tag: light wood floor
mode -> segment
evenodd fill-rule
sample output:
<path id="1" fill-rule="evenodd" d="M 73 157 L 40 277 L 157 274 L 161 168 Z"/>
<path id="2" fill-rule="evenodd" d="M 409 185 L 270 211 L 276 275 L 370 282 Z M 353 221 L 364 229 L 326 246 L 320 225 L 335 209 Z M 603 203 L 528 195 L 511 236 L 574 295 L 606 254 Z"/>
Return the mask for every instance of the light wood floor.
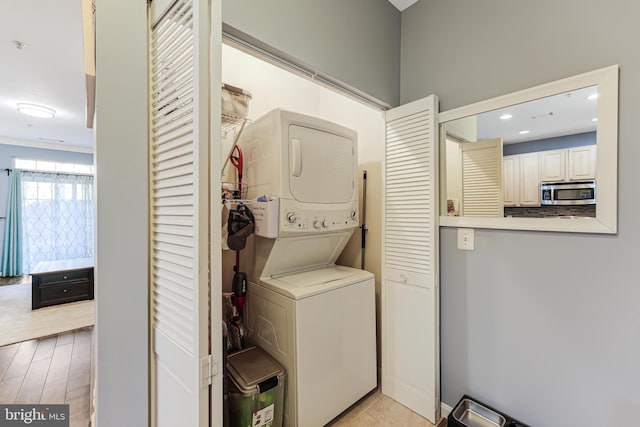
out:
<path id="1" fill-rule="evenodd" d="M 91 372 L 93 354 L 92 347 L 92 327 L 77 331 L 69 332 L 46 338 L 32 340 L 0 347 L 0 403 L 46 404 L 65 403 L 70 404 L 70 427 L 88 427 L 90 418 Z"/>

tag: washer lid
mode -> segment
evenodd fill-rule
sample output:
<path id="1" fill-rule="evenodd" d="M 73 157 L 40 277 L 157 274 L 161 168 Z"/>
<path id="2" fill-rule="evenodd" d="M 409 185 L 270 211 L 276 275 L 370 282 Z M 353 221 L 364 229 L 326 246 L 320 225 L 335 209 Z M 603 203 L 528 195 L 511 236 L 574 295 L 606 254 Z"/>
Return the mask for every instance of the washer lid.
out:
<path id="1" fill-rule="evenodd" d="M 263 286 L 285 296 L 298 300 L 364 281 L 374 279 L 374 275 L 368 271 L 342 266 L 334 266 L 286 275 L 276 278 L 260 279 Z"/>
<path id="2" fill-rule="evenodd" d="M 321 269 L 298 273 L 284 276 L 278 279 L 281 282 L 292 286 L 305 287 L 331 283 L 332 282 L 341 281 L 346 278 L 353 276 L 353 272 L 335 268 L 323 268 Z"/>

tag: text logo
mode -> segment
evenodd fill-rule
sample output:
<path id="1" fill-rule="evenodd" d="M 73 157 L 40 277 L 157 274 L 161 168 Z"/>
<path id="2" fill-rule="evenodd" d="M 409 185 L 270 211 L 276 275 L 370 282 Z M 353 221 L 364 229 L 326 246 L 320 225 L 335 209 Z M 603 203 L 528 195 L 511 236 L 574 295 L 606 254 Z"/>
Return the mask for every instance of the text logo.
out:
<path id="1" fill-rule="evenodd" d="M 12 405 L 0 405 L 0 427 L 32 426 L 35 427 L 69 427 L 69 404 L 41 405 L 34 405 L 14 404 Z"/>

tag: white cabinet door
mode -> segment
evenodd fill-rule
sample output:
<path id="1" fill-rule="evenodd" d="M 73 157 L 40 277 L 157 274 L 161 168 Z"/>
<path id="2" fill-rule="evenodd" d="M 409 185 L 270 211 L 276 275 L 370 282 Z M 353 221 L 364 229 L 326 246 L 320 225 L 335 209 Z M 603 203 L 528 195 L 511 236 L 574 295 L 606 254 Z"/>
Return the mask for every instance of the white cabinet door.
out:
<path id="1" fill-rule="evenodd" d="M 520 189 L 519 193 L 521 206 L 540 206 L 540 188 L 539 165 L 539 153 L 535 152 L 534 153 L 520 154 Z"/>
<path id="2" fill-rule="evenodd" d="M 540 152 L 540 180 L 543 182 L 553 182 L 566 180 L 566 150 L 554 150 L 550 151 L 546 151 Z"/>
<path id="3" fill-rule="evenodd" d="M 386 140 L 384 167 L 382 303 L 382 392 L 435 424 L 439 419 L 439 360 L 438 215 L 437 161 L 438 157 L 437 133 L 437 97 L 431 96 L 385 112 Z"/>
<path id="4" fill-rule="evenodd" d="M 463 189 L 461 215 L 469 217 L 500 217 L 504 216 L 503 201 L 502 176 L 503 156 L 503 140 L 499 138 L 462 144 L 462 183 Z"/>
<path id="5" fill-rule="evenodd" d="M 209 239 L 210 217 L 215 225 L 220 223 L 219 206 L 211 212 L 209 203 L 212 190 L 209 169 L 220 170 L 219 158 L 209 152 L 209 138 L 212 130 L 220 135 L 220 102 L 213 109 L 217 114 L 212 116 L 210 99 L 220 100 L 220 83 L 210 87 L 210 58 L 219 61 L 220 41 L 212 43 L 210 34 L 219 34 L 221 30 L 221 13 L 218 5 L 212 15 L 208 0 L 180 0 L 173 2 L 152 2 L 151 7 L 151 26 L 149 34 L 149 149 L 150 225 L 150 363 L 151 427 L 198 427 L 222 425 L 221 420 L 209 420 L 209 413 L 220 414 L 222 407 L 221 377 L 212 380 L 209 333 L 209 273 L 220 275 L 220 261 L 209 257 L 209 247 L 219 247 L 219 236 Z M 213 320 L 221 318 L 220 287 L 216 279 L 210 288 L 213 295 L 217 295 L 216 304 L 211 306 Z M 221 327 L 211 329 L 215 344 L 221 343 Z M 216 398 L 214 406 L 210 408 L 209 393 Z M 210 117 L 218 117 L 217 124 L 210 124 Z"/>
<path id="6" fill-rule="evenodd" d="M 596 165 L 596 145 L 587 146 L 571 148 L 568 151 L 569 179 L 574 181 L 595 179 Z"/>
<path id="7" fill-rule="evenodd" d="M 519 206 L 520 202 L 520 157 L 517 155 L 512 155 L 503 157 L 503 192 L 504 206 Z"/>

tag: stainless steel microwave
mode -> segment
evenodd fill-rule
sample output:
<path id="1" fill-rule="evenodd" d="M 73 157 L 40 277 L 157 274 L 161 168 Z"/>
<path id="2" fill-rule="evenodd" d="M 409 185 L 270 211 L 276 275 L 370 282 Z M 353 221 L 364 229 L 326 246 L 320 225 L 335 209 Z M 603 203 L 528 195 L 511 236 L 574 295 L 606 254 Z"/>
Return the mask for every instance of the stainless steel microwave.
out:
<path id="1" fill-rule="evenodd" d="M 596 204 L 596 181 L 581 181 L 579 182 L 561 182 L 541 183 L 540 187 L 541 195 L 540 199 L 541 205 L 583 205 Z"/>

